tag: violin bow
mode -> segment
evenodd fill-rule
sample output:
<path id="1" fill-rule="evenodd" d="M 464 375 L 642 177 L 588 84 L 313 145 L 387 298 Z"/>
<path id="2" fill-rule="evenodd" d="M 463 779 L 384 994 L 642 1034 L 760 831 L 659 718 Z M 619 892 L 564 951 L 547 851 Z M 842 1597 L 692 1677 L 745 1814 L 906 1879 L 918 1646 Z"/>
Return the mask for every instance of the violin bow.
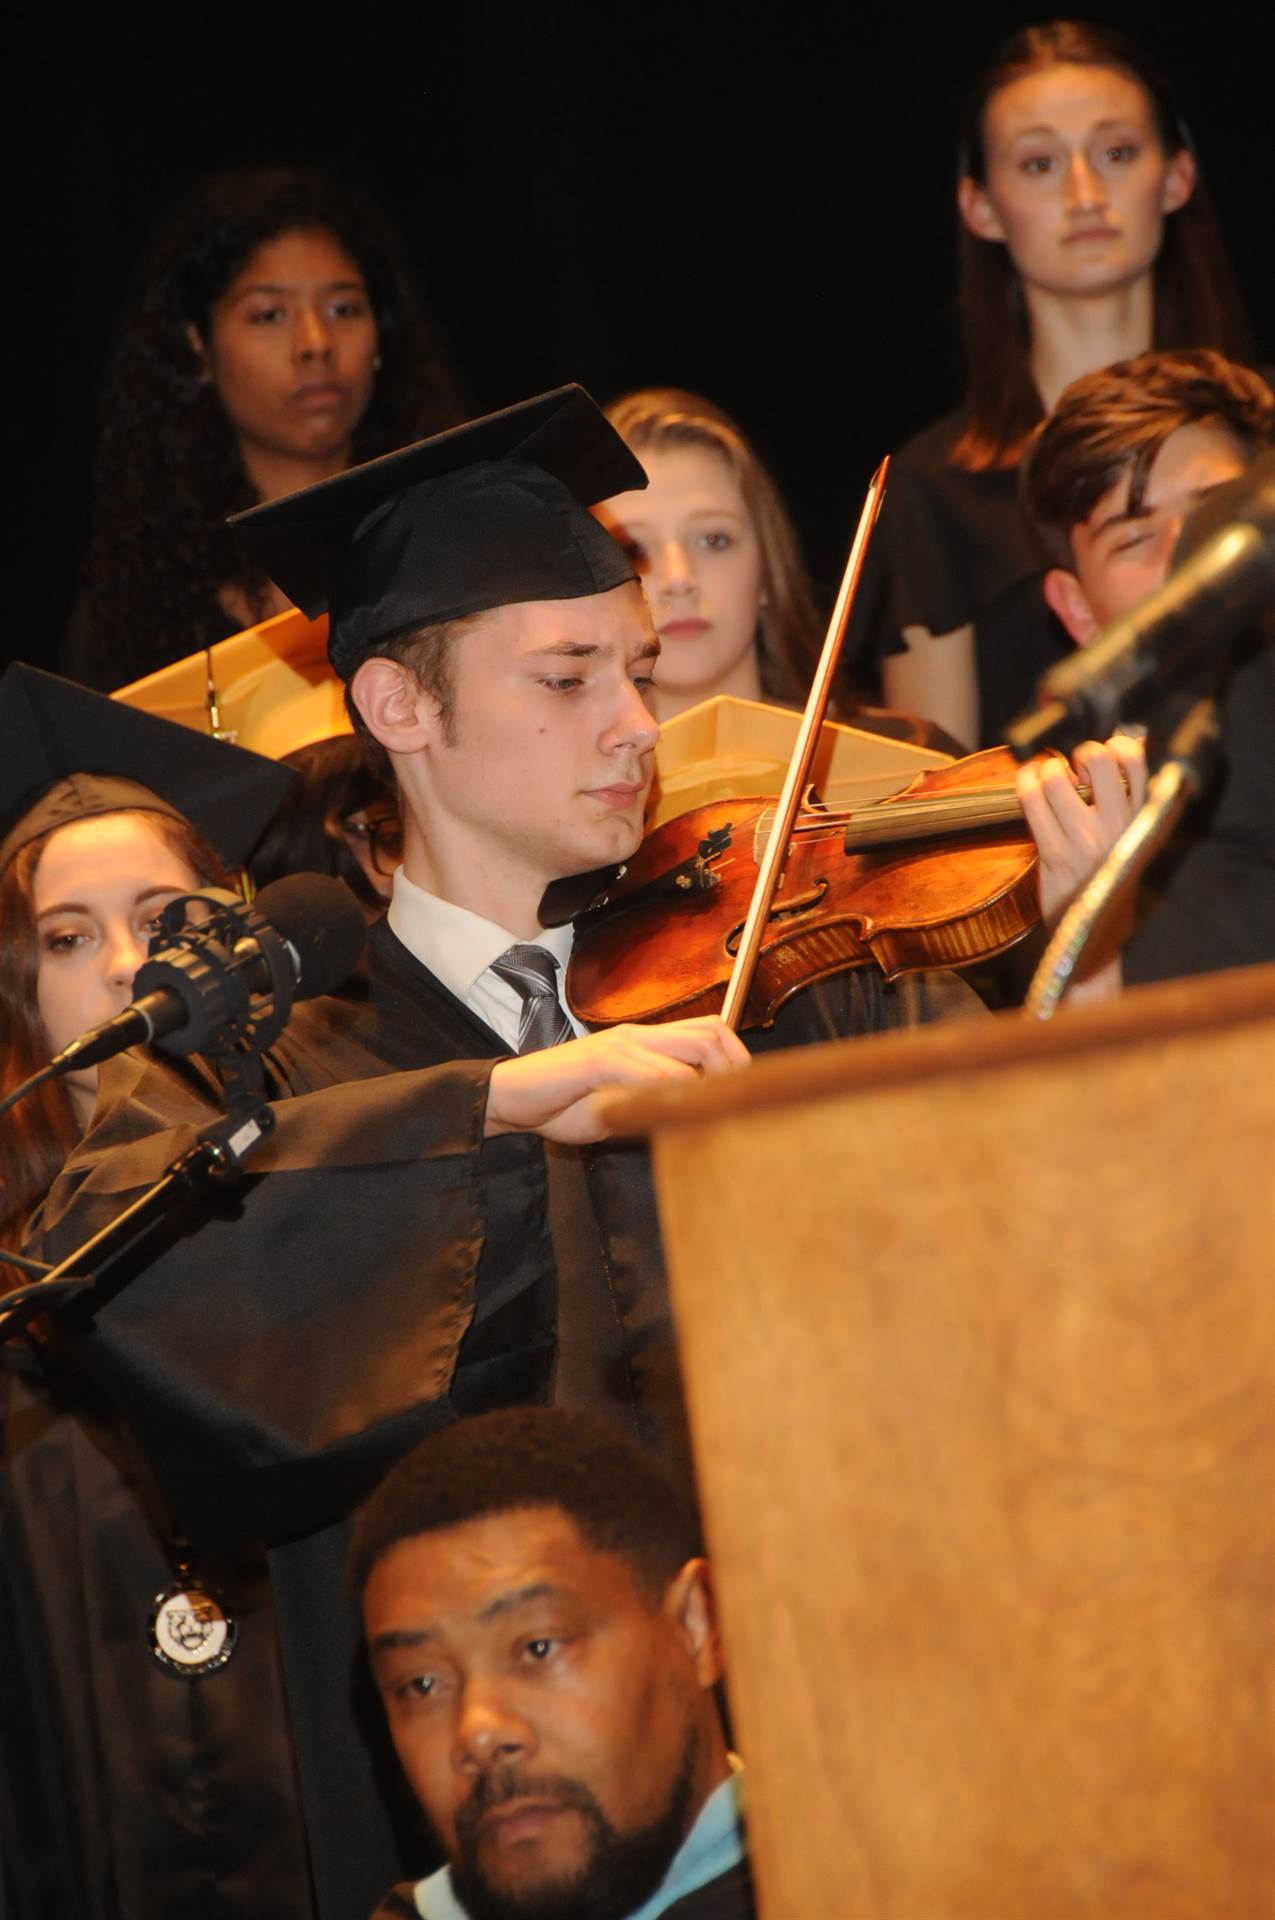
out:
<path id="1" fill-rule="evenodd" d="M 890 458 L 887 454 L 872 477 L 822 649 L 777 808 L 775 822 L 759 866 L 758 876 L 722 1007 L 722 1018 L 737 1031 L 753 982 L 763 935 L 780 880 L 796 816 L 806 787 L 872 533 L 883 499 Z"/>

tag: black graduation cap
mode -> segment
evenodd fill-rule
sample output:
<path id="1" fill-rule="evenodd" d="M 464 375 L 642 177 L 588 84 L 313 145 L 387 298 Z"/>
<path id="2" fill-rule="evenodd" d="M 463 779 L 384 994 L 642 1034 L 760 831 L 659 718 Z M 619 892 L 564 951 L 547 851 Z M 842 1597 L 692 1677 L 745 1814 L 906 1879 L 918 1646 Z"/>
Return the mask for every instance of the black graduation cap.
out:
<path id="1" fill-rule="evenodd" d="M 642 467 L 584 389 L 574 383 L 425 440 L 233 517 L 231 524 L 267 574 L 310 619 L 330 613 L 329 656 L 336 671 L 346 680 L 376 647 L 404 632 L 509 604 L 593 595 L 637 578 L 621 548 L 586 509 L 598 500 L 648 484 Z"/>
<path id="2" fill-rule="evenodd" d="M 191 821 L 229 867 L 241 866 L 295 778 L 294 772 L 259 755 L 174 724 L 25 664 L 14 664 L 0 676 L 0 871 L 20 848 L 43 833 L 92 815 L 134 808 L 165 813 Z"/>

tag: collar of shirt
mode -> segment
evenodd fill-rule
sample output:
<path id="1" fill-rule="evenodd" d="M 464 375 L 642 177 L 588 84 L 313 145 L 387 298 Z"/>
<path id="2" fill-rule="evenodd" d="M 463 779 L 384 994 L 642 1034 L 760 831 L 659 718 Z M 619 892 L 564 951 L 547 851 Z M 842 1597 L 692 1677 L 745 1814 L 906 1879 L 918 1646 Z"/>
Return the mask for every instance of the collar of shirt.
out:
<path id="1" fill-rule="evenodd" d="M 490 971 L 491 963 L 521 938 L 470 911 L 426 892 L 407 878 L 401 865 L 395 870 L 388 922 L 393 932 L 415 958 L 516 1052 L 523 1001 L 516 988 Z M 533 943 L 546 949 L 558 960 L 560 998 L 573 945 L 574 929 L 569 925 L 540 931 Z M 577 1035 L 588 1031 L 568 1013 Z"/>
<path id="2" fill-rule="evenodd" d="M 745 1857 L 746 1843 L 743 1816 L 744 1769 L 736 1756 L 730 1755 L 731 1776 L 711 1793 L 657 1890 L 626 1920 L 658 1920 L 673 1904 L 722 1875 Z M 450 1870 L 445 1867 L 415 1886 L 414 1901 L 421 1920 L 470 1920 L 451 1888 Z"/>

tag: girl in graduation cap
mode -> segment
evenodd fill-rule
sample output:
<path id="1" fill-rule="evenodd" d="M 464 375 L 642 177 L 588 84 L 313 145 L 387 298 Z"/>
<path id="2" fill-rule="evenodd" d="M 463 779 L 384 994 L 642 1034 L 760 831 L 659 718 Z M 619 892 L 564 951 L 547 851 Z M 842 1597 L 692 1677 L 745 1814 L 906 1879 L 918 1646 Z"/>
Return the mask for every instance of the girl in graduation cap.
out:
<path id="1" fill-rule="evenodd" d="M 5 1831 L 4 1890 L 14 1912 L 92 1916 L 233 1915 L 308 1920 L 312 1911 L 264 1572 L 241 1558 L 214 1569 L 219 1601 L 209 1599 L 121 1419 L 86 1382 L 66 1376 L 48 1344 L 4 1350 L 4 1470 L 0 1502 L 0 1661 L 6 1710 L 0 1730 L 0 1823 Z M 161 906 L 239 866 L 286 789 L 290 776 L 272 763 L 20 665 L 0 680 L 0 1020 L 4 1036 L 0 1089 L 13 1088 L 69 1040 L 123 1008 Z M 11 1246 L 92 1116 L 96 1068 L 42 1086 L 0 1119 L 0 1246 Z M 161 1661 L 171 1621 L 190 1644 L 188 1672 Z M 231 1641 L 230 1659 L 200 1663 L 203 1649 Z"/>
<path id="2" fill-rule="evenodd" d="M 4 773 L 0 788 L 0 1021 L 5 1037 L 0 1093 L 18 1085 L 72 1039 L 124 1007 L 161 907 L 181 893 L 226 882 L 227 871 L 241 864 L 291 783 L 288 774 L 270 762 L 94 695 L 32 668 L 15 666 L 0 680 L 0 739 L 4 744 Z M 97 1069 L 85 1068 L 37 1089 L 0 1120 L 0 1244 L 15 1244 L 29 1216 L 91 1118 Z"/>

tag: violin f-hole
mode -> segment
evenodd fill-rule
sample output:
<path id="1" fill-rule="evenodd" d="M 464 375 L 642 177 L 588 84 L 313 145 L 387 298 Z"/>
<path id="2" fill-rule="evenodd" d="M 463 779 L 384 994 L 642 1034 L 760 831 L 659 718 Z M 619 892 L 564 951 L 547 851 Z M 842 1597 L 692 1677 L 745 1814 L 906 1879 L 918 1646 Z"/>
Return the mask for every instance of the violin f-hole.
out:
<path id="1" fill-rule="evenodd" d="M 792 898 L 773 904 L 767 917 L 767 924 L 792 920 L 815 909 L 821 905 L 828 890 L 828 881 L 822 878 L 811 888 Z M 727 935 L 725 943 L 726 951 L 733 957 L 738 951 L 744 925 L 741 920 Z"/>

